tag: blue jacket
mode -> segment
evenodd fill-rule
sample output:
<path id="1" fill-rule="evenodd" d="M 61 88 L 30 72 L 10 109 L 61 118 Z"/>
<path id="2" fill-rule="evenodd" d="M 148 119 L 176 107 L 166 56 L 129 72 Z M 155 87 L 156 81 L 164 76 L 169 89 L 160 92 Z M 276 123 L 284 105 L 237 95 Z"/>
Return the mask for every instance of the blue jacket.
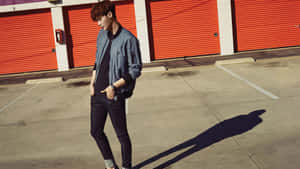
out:
<path id="1" fill-rule="evenodd" d="M 124 28 L 119 27 L 118 35 L 114 38 L 111 41 L 110 61 L 109 66 L 109 84 L 112 85 L 116 81 L 120 79 L 129 75 L 132 79 L 129 84 L 126 81 L 126 85 L 120 88 L 116 92 L 116 96 L 115 100 L 118 96 L 122 96 L 126 99 L 132 95 L 135 85 L 136 80 L 141 74 L 142 65 L 140 52 L 139 43 L 135 36 L 130 32 Z M 100 30 L 97 39 L 96 62 L 95 60 L 96 68 L 96 80 L 98 75 L 101 68 L 101 63 L 104 56 L 110 40 L 108 36 L 108 31 L 104 30 Z"/>

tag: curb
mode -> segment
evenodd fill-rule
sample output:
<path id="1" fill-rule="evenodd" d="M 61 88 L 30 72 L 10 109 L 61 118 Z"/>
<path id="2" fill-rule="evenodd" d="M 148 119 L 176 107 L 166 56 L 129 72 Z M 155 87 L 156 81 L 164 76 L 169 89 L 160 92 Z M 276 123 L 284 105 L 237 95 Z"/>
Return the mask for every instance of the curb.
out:
<path id="1" fill-rule="evenodd" d="M 232 64 L 247 63 L 254 63 L 255 61 L 255 59 L 251 57 L 245 57 L 247 58 L 232 59 L 223 60 L 219 60 L 215 62 L 215 65 L 219 65 Z"/>
<path id="2" fill-rule="evenodd" d="M 143 68 L 142 73 L 151 72 L 156 72 L 167 71 L 168 69 L 164 66 L 158 66 L 156 67 L 149 67 Z"/>
<path id="3" fill-rule="evenodd" d="M 235 59 L 250 58 L 254 59 L 254 61 L 264 59 L 276 58 L 296 56 L 300 56 L 300 46 L 295 46 L 297 47 L 292 47 L 271 49 L 252 51 L 241 52 L 230 55 L 223 56 L 218 54 L 203 56 L 199 56 L 187 57 L 171 59 L 152 61 L 151 63 L 147 63 L 143 65 L 143 72 L 151 72 L 166 71 L 170 69 L 176 68 L 185 67 L 220 64 L 245 63 L 245 60 L 237 60 Z M 0 75 L 0 85 L 27 83 L 34 83 L 28 80 L 43 79 L 42 81 L 35 83 L 43 83 L 47 78 L 62 78 L 59 80 L 54 80 L 55 82 L 90 76 L 92 71 L 92 66 L 86 66 L 88 67 L 70 69 L 69 71 L 60 72 L 56 70 L 51 71 L 31 72 L 25 73 L 4 75 Z M 245 59 L 249 62 L 253 62 L 253 60 Z M 45 83 L 49 83 L 47 79 Z M 224 61 L 226 60 L 232 60 L 230 61 Z M 51 79 L 50 82 L 53 80 Z"/>
<path id="4" fill-rule="evenodd" d="M 50 78 L 38 79 L 28 80 L 24 83 L 27 84 L 36 84 L 47 83 L 51 83 L 62 82 L 63 80 L 63 78 L 62 77 L 58 77 L 56 78 Z"/>

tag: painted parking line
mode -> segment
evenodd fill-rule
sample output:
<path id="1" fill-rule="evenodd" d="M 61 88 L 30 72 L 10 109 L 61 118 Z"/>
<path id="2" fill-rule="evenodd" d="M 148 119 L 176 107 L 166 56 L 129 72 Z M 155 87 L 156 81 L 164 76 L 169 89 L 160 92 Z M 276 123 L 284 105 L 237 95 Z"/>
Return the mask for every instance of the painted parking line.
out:
<path id="1" fill-rule="evenodd" d="M 34 85 L 28 89 L 16 98 L 8 103 L 9 104 L 4 105 L 0 110 L 0 113 L 7 109 L 8 107 L 14 104 L 22 98 L 33 89 L 37 87 L 39 85 L 37 84 L 35 85 Z"/>
<path id="2" fill-rule="evenodd" d="M 254 88 L 260 92 L 273 99 L 279 99 L 279 97 L 275 95 L 270 92 L 269 92 L 262 88 L 251 82 L 246 79 L 243 78 L 237 74 L 227 69 L 221 65 L 217 64 L 219 65 L 216 65 L 216 67 L 228 73 L 234 77 L 246 83 L 250 86 Z"/>

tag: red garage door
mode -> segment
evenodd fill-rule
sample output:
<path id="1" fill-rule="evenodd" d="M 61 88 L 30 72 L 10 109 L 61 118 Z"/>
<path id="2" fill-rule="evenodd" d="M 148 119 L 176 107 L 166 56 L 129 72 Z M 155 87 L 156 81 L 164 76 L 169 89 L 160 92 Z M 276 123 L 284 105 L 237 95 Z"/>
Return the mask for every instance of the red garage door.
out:
<path id="1" fill-rule="evenodd" d="M 23 72 L 37 71 L 44 70 L 57 69 L 57 64 L 56 55 L 54 51 L 55 47 L 55 43 L 54 43 L 52 22 L 50 10 L 49 9 L 45 10 L 37 10 L 33 11 L 19 12 L 0 14 L 0 54 L 0 74 L 16 73 Z"/>
<path id="2" fill-rule="evenodd" d="M 220 53 L 218 30 L 217 0 L 199 0 L 195 1 L 189 0 L 152 0 L 150 4 L 152 19 L 152 26 L 154 49 L 154 58 L 157 59 L 172 58 L 188 56 L 202 55 Z"/>
<path id="3" fill-rule="evenodd" d="M 238 51 L 252 50 L 270 48 L 274 48 L 300 45 L 300 0 L 258 0 L 260 1 L 252 0 L 235 0 L 234 5 L 235 9 L 236 31 L 236 45 Z"/>
<path id="4" fill-rule="evenodd" d="M 71 67 L 76 67 L 89 66 L 94 64 L 95 60 L 96 45 L 96 41 L 98 33 L 100 27 L 90 17 L 91 5 L 85 5 L 83 6 L 69 7 L 64 9 L 66 30 L 67 36 L 68 49 L 68 53 L 70 57 Z M 123 2 L 116 2 L 116 13 L 118 21 L 122 24 L 122 26 L 130 31 L 136 35 L 135 17 L 134 10 L 134 6 L 133 1 L 127 1 Z"/>

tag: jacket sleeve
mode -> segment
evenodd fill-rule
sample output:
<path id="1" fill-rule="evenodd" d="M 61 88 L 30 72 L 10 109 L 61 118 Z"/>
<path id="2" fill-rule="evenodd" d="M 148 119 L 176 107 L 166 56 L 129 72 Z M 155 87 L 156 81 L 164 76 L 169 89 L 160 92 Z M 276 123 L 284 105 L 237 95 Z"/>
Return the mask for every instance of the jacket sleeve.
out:
<path id="1" fill-rule="evenodd" d="M 99 49 L 100 47 L 99 46 L 101 42 L 101 36 L 103 36 L 104 32 L 103 34 L 103 30 L 100 30 L 97 36 L 96 45 L 96 51 L 95 56 L 96 60 L 95 58 L 95 65 L 97 63 L 99 58 L 97 56 L 99 53 Z"/>
<path id="2" fill-rule="evenodd" d="M 132 37 L 128 42 L 126 51 L 127 50 L 128 68 L 128 72 L 130 76 L 132 79 L 133 80 L 137 79 L 141 74 L 142 67 L 141 54 L 138 40 L 134 37 Z"/>

